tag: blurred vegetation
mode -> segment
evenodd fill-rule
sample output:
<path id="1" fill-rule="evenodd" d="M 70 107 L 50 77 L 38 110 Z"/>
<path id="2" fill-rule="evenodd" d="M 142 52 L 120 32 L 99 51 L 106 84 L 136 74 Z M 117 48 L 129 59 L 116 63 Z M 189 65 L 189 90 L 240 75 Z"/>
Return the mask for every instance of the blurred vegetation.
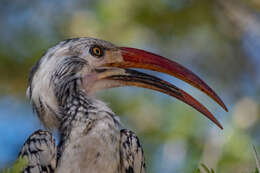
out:
<path id="1" fill-rule="evenodd" d="M 203 172 L 208 173 L 216 173 L 212 168 L 208 168 L 205 164 L 201 164 L 201 168 L 202 169 L 198 168 L 192 173 L 203 173 L 201 172 L 205 173 Z M 256 170 L 250 173 L 259 173 L 258 169 L 254 169 Z"/>
<path id="2" fill-rule="evenodd" d="M 28 164 L 28 160 L 25 158 L 18 158 L 17 160 L 11 168 L 6 168 L 1 171 L 1 173 L 21 173 Z"/>
<path id="3" fill-rule="evenodd" d="M 180 81 L 161 74 L 157 75 L 175 84 L 196 97 L 210 109 L 224 125 L 224 131 L 220 130 L 190 107 L 165 95 L 142 89 L 132 88 L 113 89 L 100 93 L 98 97 L 108 102 L 114 112 L 120 116 L 125 126 L 136 131 L 143 144 L 149 172 L 191 172 L 196 169 L 201 161 L 217 172 L 252 172 L 256 167 L 251 147 L 253 143 L 259 151 L 260 147 L 259 125 L 260 84 L 260 4 L 258 0 L 214 0 L 141 0 L 124 1 L 120 0 L 38 0 L 34 1 L 24 0 L 1 0 L 0 5 L 0 96 L 10 95 L 25 101 L 25 93 L 29 71 L 33 64 L 39 59 L 46 49 L 65 39 L 73 37 L 94 37 L 110 41 L 118 45 L 130 46 L 148 50 L 173 59 L 191 69 L 204 79 L 217 92 L 227 105 L 230 113 L 226 113 L 202 93 Z"/>

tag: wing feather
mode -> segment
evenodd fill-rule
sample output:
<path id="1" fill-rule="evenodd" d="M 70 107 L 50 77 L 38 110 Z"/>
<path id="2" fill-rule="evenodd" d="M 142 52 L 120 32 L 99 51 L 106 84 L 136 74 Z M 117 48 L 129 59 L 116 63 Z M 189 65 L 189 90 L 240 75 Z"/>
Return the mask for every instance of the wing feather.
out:
<path id="1" fill-rule="evenodd" d="M 120 141 L 120 152 L 121 172 L 124 173 L 145 173 L 145 161 L 142 147 L 138 138 L 135 134 L 135 133 L 129 130 L 125 129 L 124 129 L 120 131 L 121 136 Z"/>
<path id="2" fill-rule="evenodd" d="M 28 166 L 24 168 L 23 172 L 26 173 L 54 173 L 56 167 L 57 159 L 57 149 L 55 140 L 50 132 L 41 130 L 37 130 L 39 131 L 34 132 L 27 140 L 23 146 L 20 153 L 19 152 L 19 157 L 27 158 L 28 162 Z"/>

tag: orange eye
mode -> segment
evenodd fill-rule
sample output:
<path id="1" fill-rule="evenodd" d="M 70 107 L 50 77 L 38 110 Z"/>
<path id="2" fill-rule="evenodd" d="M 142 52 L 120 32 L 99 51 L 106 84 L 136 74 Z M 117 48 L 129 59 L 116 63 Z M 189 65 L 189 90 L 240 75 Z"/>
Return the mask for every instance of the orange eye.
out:
<path id="1" fill-rule="evenodd" d="M 103 52 L 102 48 L 96 45 L 90 48 L 90 53 L 92 56 L 99 57 L 103 56 L 104 52 Z"/>

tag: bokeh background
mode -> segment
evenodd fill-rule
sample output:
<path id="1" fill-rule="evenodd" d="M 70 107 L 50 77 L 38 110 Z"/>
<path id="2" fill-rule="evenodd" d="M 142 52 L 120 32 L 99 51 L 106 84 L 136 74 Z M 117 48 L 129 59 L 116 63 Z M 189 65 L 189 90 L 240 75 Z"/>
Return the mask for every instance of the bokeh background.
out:
<path id="1" fill-rule="evenodd" d="M 39 59 L 46 49 L 67 38 L 89 36 L 110 41 L 118 45 L 136 47 L 157 53 L 179 62 L 198 74 L 203 79 L 216 91 L 226 104 L 229 109 L 228 114 L 204 94 L 183 82 L 168 76 L 156 73 L 159 76 L 173 83 L 193 95 L 208 107 L 224 126 L 224 130 L 218 129 L 214 124 L 190 107 L 179 101 L 163 94 L 148 90 L 136 88 L 122 88 L 112 89 L 99 93 L 98 97 L 106 101 L 116 114 L 120 116 L 125 126 L 135 131 L 141 139 L 146 157 L 148 172 L 153 173 L 191 172 L 203 163 L 219 172 L 252 172 L 256 167 L 252 145 L 260 152 L 260 111 L 259 107 L 260 101 L 260 0 L 239 0 L 233 1 L 223 0 L 133 0 L 129 1 L 115 0 L 0 0 L 0 154 L 0 169 L 10 165 L 14 162 L 21 147 L 28 136 L 35 130 L 43 127 L 33 113 L 29 102 L 25 95 L 29 70 L 35 62 Z"/>

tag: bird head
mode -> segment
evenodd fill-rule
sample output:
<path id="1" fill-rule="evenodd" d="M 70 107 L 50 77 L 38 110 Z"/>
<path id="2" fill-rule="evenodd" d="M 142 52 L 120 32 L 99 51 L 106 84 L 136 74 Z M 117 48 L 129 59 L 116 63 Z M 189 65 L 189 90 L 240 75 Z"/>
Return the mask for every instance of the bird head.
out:
<path id="1" fill-rule="evenodd" d="M 76 38 L 63 41 L 48 50 L 32 69 L 30 74 L 27 94 L 30 99 L 42 122 L 49 127 L 57 126 L 60 117 L 59 113 L 62 106 L 65 102 L 66 98 L 78 91 L 82 91 L 87 95 L 94 92 L 108 88 L 127 86 L 135 86 L 155 90 L 176 98 L 191 106 L 204 115 L 222 129 L 221 125 L 213 115 L 208 110 L 208 109 L 190 95 L 179 88 L 157 77 L 136 71 L 130 68 L 138 68 L 161 72 L 173 76 L 182 80 L 197 88 L 209 96 L 223 108 L 227 111 L 226 106 L 213 90 L 201 79 L 191 71 L 176 62 L 155 54 L 139 49 L 124 47 L 118 47 L 106 41 L 92 38 Z"/>

